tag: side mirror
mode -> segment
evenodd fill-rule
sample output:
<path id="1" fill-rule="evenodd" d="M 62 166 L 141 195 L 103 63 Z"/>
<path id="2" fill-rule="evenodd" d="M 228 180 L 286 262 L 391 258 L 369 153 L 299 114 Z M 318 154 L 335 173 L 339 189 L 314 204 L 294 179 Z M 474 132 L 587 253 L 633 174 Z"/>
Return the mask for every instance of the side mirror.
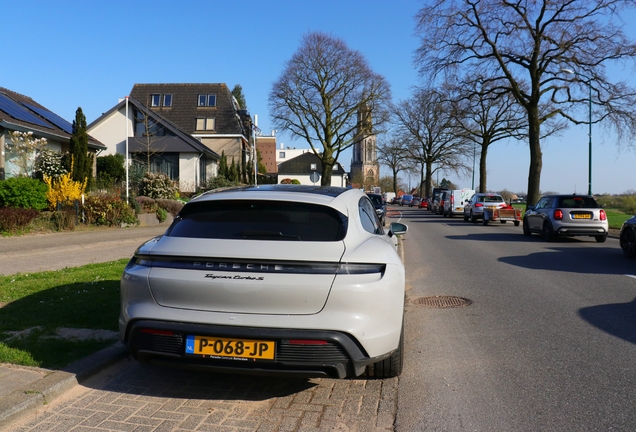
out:
<path id="1" fill-rule="evenodd" d="M 526 211 L 529 210 L 535 210 L 535 205 L 527 205 L 526 210 Z"/>
<path id="2" fill-rule="evenodd" d="M 390 224 L 389 231 L 389 236 L 397 235 L 401 235 L 407 232 L 408 228 L 408 226 L 404 224 L 397 222 L 393 222 Z"/>

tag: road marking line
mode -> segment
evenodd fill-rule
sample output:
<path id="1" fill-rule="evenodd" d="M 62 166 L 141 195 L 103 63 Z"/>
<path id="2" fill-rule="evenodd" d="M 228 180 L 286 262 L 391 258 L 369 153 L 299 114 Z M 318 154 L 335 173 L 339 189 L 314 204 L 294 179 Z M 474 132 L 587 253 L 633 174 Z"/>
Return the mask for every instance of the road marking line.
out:
<path id="1" fill-rule="evenodd" d="M 625 274 L 625 276 L 630 277 L 636 279 L 636 275 Z"/>

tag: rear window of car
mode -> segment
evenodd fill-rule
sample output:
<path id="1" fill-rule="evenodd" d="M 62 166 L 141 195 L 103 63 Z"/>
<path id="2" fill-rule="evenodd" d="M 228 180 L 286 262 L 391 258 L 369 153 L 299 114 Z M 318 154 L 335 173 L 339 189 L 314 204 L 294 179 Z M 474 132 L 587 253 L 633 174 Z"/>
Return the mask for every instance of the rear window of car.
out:
<path id="1" fill-rule="evenodd" d="M 488 196 L 483 196 L 478 200 L 481 202 L 496 202 L 501 203 L 499 202 L 504 202 L 503 198 L 500 196 L 496 196 L 486 195 Z"/>
<path id="2" fill-rule="evenodd" d="M 598 208 L 598 204 L 593 197 L 559 197 L 557 203 L 557 207 L 570 208 Z"/>
<path id="3" fill-rule="evenodd" d="M 195 202 L 185 205 L 166 233 L 170 237 L 221 239 L 270 240 L 326 242 L 342 240 L 345 236 L 347 227 L 347 218 L 339 212 L 329 207 L 314 204 L 280 201 L 249 201 L 229 200 L 224 201 Z"/>

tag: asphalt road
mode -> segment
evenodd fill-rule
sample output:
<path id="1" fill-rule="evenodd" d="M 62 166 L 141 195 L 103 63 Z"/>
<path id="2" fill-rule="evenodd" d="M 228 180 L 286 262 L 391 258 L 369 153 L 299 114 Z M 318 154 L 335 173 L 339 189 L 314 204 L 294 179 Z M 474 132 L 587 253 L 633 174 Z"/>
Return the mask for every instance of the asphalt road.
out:
<path id="1" fill-rule="evenodd" d="M 411 210 L 403 210 L 403 221 L 410 226 L 404 244 L 409 287 L 408 299 L 431 296 L 455 296 L 472 300 L 472 305 L 450 309 L 433 309 L 409 304 L 407 308 L 406 335 L 407 359 L 405 371 L 399 381 L 396 431 L 636 431 L 636 277 L 636 263 L 623 257 L 617 240 L 610 238 L 602 245 L 589 238 L 567 239 L 549 244 L 537 236 L 523 237 L 521 228 L 508 223 L 485 226 Z"/>

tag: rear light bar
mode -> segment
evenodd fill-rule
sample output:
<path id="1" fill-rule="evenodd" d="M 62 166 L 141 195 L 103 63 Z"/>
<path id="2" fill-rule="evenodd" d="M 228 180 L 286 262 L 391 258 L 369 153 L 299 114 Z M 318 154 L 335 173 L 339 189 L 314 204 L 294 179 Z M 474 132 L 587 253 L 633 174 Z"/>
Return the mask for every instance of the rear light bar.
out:
<path id="1" fill-rule="evenodd" d="M 476 202 L 475 207 L 483 207 L 483 203 L 477 203 Z"/>
<path id="2" fill-rule="evenodd" d="M 607 220 L 606 212 L 605 211 L 601 209 L 600 212 L 600 220 L 603 221 Z"/>
<path id="3" fill-rule="evenodd" d="M 386 269 L 386 264 L 364 263 L 336 263 L 314 262 L 285 262 L 263 261 L 231 260 L 223 260 L 212 258 L 188 259 L 168 257 L 152 257 L 139 255 L 134 260 L 136 265 L 147 267 L 192 270 L 226 272 L 288 274 L 346 274 L 350 275 L 359 274 L 372 274 L 379 273 L 383 275 Z"/>

